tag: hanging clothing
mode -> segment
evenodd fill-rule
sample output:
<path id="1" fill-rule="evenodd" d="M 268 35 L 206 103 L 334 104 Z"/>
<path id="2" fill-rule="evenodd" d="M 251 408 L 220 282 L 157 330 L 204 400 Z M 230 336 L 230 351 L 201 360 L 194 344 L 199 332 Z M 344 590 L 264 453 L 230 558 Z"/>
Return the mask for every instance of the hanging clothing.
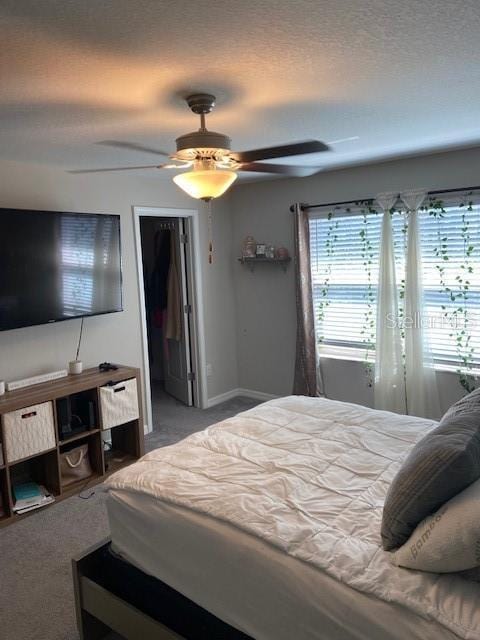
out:
<path id="1" fill-rule="evenodd" d="M 165 334 L 167 339 L 172 339 L 178 341 L 182 339 L 181 308 L 181 299 L 180 286 L 177 268 L 177 257 L 175 237 L 172 232 L 170 235 L 170 264 L 168 273 L 167 288 L 167 306 L 166 329 Z"/>
<path id="2" fill-rule="evenodd" d="M 147 309 L 151 312 L 153 325 L 158 328 L 161 328 L 163 323 L 163 312 L 167 307 L 167 299 L 168 293 L 167 280 L 170 263 L 171 243 L 171 232 L 162 230 L 155 233 L 154 240 L 154 267 L 151 275 L 148 289 L 147 304 Z"/>

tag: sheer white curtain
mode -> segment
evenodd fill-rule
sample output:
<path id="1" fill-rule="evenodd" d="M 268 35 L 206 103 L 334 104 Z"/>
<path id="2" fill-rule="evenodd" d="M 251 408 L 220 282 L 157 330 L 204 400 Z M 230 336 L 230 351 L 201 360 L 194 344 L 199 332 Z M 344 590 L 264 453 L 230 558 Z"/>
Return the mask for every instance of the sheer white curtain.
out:
<path id="1" fill-rule="evenodd" d="M 408 221 L 404 308 L 402 320 L 404 337 L 400 326 L 399 305 L 399 292 L 397 285 L 394 245 L 390 210 L 399 198 L 397 194 L 387 193 L 377 195 L 377 202 L 384 211 L 380 255 L 377 312 L 375 383 L 374 391 L 376 408 L 436 419 L 441 415 L 434 367 L 428 340 L 428 322 L 424 315 L 424 301 L 422 281 L 422 266 L 418 210 L 426 195 L 425 191 L 414 190 L 400 194 L 400 200 L 406 205 Z"/>
<path id="2" fill-rule="evenodd" d="M 424 309 L 424 296 L 422 279 L 423 271 L 420 236 L 419 215 L 418 210 L 425 198 L 426 191 L 416 191 L 402 192 L 401 198 L 407 209 L 408 224 L 407 248 L 405 282 L 405 303 L 404 307 L 405 331 L 405 388 L 407 412 L 412 415 L 434 418 L 440 418 L 440 405 L 433 359 L 430 348 L 428 324 Z"/>
<path id="3" fill-rule="evenodd" d="M 383 212 L 382 232 L 380 250 L 379 272 L 377 302 L 376 347 L 374 391 L 375 408 L 402 413 L 406 413 L 404 371 L 402 341 L 401 330 L 399 325 L 398 296 L 392 224 L 390 211 L 398 198 L 398 193 L 385 193 L 377 195 L 376 201 Z"/>

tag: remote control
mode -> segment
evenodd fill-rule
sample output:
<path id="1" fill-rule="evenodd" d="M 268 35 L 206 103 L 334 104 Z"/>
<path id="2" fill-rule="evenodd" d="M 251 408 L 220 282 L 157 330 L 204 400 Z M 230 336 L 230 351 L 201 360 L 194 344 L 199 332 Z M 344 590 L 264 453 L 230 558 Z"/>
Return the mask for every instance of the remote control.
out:
<path id="1" fill-rule="evenodd" d="M 113 371 L 118 369 L 118 366 L 114 364 L 108 362 L 104 362 L 99 365 L 99 370 L 102 371 Z"/>

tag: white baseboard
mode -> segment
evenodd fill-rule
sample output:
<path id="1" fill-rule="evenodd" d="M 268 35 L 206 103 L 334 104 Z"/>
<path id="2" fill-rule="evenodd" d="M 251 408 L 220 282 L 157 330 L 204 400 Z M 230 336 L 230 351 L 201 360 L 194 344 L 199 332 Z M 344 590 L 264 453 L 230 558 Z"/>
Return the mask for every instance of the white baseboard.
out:
<path id="1" fill-rule="evenodd" d="M 208 399 L 207 407 L 209 408 L 232 399 L 240 396 L 262 401 L 264 402 L 279 397 L 279 396 L 258 391 L 242 388 L 236 388 L 222 394 L 212 397 Z"/>
<path id="2" fill-rule="evenodd" d="M 238 396 L 238 389 L 232 389 L 232 390 L 216 396 L 209 398 L 207 402 L 207 408 L 209 408 L 227 401 L 232 399 Z"/>
<path id="3" fill-rule="evenodd" d="M 245 396 L 254 399 L 260 400 L 265 402 L 280 397 L 279 395 L 271 394 L 254 390 L 242 388 L 237 389 L 237 396 Z"/>

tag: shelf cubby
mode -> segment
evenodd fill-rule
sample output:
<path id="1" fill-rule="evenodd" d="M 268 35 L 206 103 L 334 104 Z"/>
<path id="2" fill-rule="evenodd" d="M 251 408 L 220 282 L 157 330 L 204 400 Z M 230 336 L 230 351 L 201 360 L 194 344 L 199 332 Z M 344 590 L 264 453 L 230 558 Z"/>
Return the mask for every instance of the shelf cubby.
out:
<path id="1" fill-rule="evenodd" d="M 15 501 L 14 494 L 14 489 L 15 485 L 27 482 L 35 482 L 45 487 L 52 495 L 57 496 L 61 494 L 60 477 L 57 456 L 57 450 L 55 449 L 22 460 L 16 461 L 9 466 L 9 473 L 11 492 L 11 503 L 13 507 Z"/>
<path id="2" fill-rule="evenodd" d="M 135 425 L 136 421 L 131 421 L 124 424 L 116 426 L 109 430 L 111 441 L 107 444 L 108 448 L 105 452 L 105 472 L 109 474 L 130 463 L 139 457 L 138 442 L 136 435 Z"/>
<path id="3" fill-rule="evenodd" d="M 55 399 L 55 407 L 57 426 L 57 437 L 60 442 L 70 441 L 76 436 L 82 437 L 82 434 L 97 429 L 99 425 L 98 401 L 96 389 L 87 389 Z"/>
<path id="4" fill-rule="evenodd" d="M 85 444 L 88 444 L 88 455 L 90 464 L 92 471 L 90 478 L 100 477 L 104 475 L 105 471 L 104 467 L 103 446 L 100 430 L 97 429 L 93 431 L 80 434 L 65 441 L 59 443 L 59 454 L 67 453 Z M 89 484 L 88 479 L 85 478 L 77 482 L 61 486 L 62 495 L 65 492 L 72 493 L 72 488 L 76 485 Z"/>

